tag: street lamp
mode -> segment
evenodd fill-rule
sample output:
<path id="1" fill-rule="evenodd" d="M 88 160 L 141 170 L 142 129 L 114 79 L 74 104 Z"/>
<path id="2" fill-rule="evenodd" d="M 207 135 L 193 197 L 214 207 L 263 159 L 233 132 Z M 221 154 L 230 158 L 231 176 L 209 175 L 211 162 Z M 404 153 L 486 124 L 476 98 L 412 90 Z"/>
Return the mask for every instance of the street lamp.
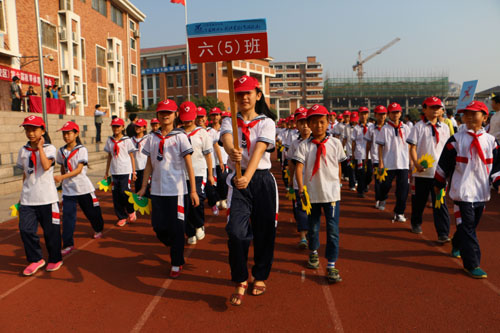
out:
<path id="1" fill-rule="evenodd" d="M 23 63 L 20 63 L 20 68 L 21 68 L 29 64 L 34 62 L 39 61 L 39 56 L 21 56 L 18 58 L 23 59 L 29 59 L 29 58 L 33 59 Z M 47 58 L 49 61 L 53 61 L 54 59 L 53 55 L 51 54 L 47 54 L 49 55 L 44 55 L 43 58 Z"/>

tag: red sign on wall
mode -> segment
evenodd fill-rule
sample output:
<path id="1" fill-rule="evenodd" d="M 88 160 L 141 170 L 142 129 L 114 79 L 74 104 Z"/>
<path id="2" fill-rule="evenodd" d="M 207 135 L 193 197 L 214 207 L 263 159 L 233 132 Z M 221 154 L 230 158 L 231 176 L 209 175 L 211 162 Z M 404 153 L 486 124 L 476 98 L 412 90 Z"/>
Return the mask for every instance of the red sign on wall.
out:
<path id="1" fill-rule="evenodd" d="M 214 22 L 189 24 L 187 27 L 191 63 L 197 63 L 223 61 L 266 58 L 268 54 L 266 23 L 265 19 L 257 19 L 255 20 Z"/>
<path id="2" fill-rule="evenodd" d="M 3 66 L 0 65 L 0 80 L 11 81 L 14 76 L 20 77 L 21 83 L 31 85 L 40 85 L 40 74 L 28 72 Z M 44 86 L 53 85 L 55 84 L 55 79 L 51 77 L 45 77 L 45 82 Z"/>

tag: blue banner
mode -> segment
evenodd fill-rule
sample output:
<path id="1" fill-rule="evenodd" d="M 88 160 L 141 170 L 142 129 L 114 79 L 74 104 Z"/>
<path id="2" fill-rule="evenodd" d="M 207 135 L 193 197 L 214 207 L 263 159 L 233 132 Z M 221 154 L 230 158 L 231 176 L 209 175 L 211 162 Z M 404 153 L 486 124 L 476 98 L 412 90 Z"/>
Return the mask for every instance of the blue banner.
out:
<path id="1" fill-rule="evenodd" d="M 192 37 L 215 36 L 220 35 L 243 34 L 259 32 L 266 32 L 266 19 L 254 19 L 250 20 L 228 21 L 210 22 L 187 24 L 187 33 L 188 37 Z"/>
<path id="2" fill-rule="evenodd" d="M 473 101 L 474 96 L 478 81 L 479 80 L 474 80 L 470 81 L 467 81 L 463 82 L 461 91 L 460 96 L 457 103 L 457 107 L 456 111 L 463 109 L 471 102 Z"/>
<path id="3" fill-rule="evenodd" d="M 184 65 L 171 66 L 165 67 L 161 67 L 142 69 L 141 71 L 141 75 L 146 75 L 150 74 L 163 73 L 171 72 L 186 71 L 188 67 L 184 64 Z M 192 69 L 196 69 L 198 67 L 195 65 L 191 65 L 191 63 L 189 69 L 192 70 Z"/>

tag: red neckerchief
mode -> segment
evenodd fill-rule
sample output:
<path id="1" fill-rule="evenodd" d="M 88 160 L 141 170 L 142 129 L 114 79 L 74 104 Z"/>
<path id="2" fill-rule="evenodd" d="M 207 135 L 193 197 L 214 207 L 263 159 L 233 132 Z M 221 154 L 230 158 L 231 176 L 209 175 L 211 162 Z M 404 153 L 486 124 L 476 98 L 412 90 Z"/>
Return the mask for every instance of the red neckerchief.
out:
<path id="1" fill-rule="evenodd" d="M 381 130 L 383 125 L 381 126 L 375 125 L 375 127 L 380 133 L 380 129 Z"/>
<path id="2" fill-rule="evenodd" d="M 325 156 L 326 154 L 326 149 L 325 144 L 328 140 L 328 136 L 327 136 L 320 142 L 314 139 L 310 142 L 316 144 L 317 148 L 316 157 L 311 177 L 312 180 L 312 178 L 320 168 L 321 155 Z M 325 160 L 325 165 L 327 162 L 325 158 Z"/>
<path id="3" fill-rule="evenodd" d="M 76 149 L 72 150 L 68 156 L 69 157 L 65 157 L 65 154 L 64 156 L 63 151 L 61 151 L 63 159 L 64 159 L 63 164 L 69 171 L 69 172 L 73 171 L 73 169 L 70 163 L 70 159 L 78 152 L 79 148 L 78 146 Z M 64 147 L 63 149 L 65 149 Z"/>
<path id="4" fill-rule="evenodd" d="M 253 128 L 261 119 L 255 119 L 250 122 L 251 123 L 246 124 L 243 119 L 239 118 L 237 118 L 237 123 L 239 128 L 240 127 L 242 131 L 242 135 L 244 136 L 247 146 L 247 150 L 249 154 L 251 145 L 250 138 L 250 133 L 249 128 Z"/>
<path id="5" fill-rule="evenodd" d="M 188 133 L 188 137 L 190 137 L 194 136 L 197 132 L 201 130 L 201 128 L 198 128 L 192 131 L 193 132 Z"/>
<path id="6" fill-rule="evenodd" d="M 486 165 L 486 160 L 482 148 L 478 139 L 483 133 L 478 134 L 474 133 L 468 131 L 467 134 L 473 137 L 472 142 L 470 147 L 471 159 L 472 157 L 472 150 L 474 146 L 481 161 Z M 489 174 L 489 169 L 487 166 L 487 168 Z"/>
<path id="7" fill-rule="evenodd" d="M 159 153 L 162 157 L 163 156 L 164 148 L 165 138 L 166 140 L 167 136 L 164 136 L 159 133 L 155 132 L 154 134 L 160 139 L 159 148 Z"/>
<path id="8" fill-rule="evenodd" d="M 396 126 L 392 121 L 388 121 L 388 124 L 393 127 L 396 131 L 396 135 L 400 134 L 398 135 L 400 136 L 402 140 L 404 140 L 403 138 L 403 134 L 401 129 L 402 125 L 402 123 L 400 120 L 399 125 Z"/>
<path id="9" fill-rule="evenodd" d="M 36 175 L 37 167 L 37 162 L 36 155 L 36 151 L 38 151 L 38 148 L 35 149 L 30 147 L 25 146 L 25 150 L 26 149 L 31 152 L 30 159 L 34 165 L 35 173 Z"/>
<path id="10" fill-rule="evenodd" d="M 363 129 L 363 135 L 365 135 L 367 131 L 368 128 L 367 128 L 366 124 L 364 124 L 362 125 Z"/>
<path id="11" fill-rule="evenodd" d="M 113 150 L 113 154 L 115 157 L 118 156 L 120 149 L 118 144 L 121 142 L 121 139 L 117 141 L 112 137 L 110 137 L 111 141 L 114 143 Z"/>
<path id="12" fill-rule="evenodd" d="M 436 138 L 436 144 L 440 143 L 439 142 L 439 133 L 435 124 L 433 124 L 430 122 L 427 123 L 431 126 L 431 127 L 433 131 L 433 133 Z"/>

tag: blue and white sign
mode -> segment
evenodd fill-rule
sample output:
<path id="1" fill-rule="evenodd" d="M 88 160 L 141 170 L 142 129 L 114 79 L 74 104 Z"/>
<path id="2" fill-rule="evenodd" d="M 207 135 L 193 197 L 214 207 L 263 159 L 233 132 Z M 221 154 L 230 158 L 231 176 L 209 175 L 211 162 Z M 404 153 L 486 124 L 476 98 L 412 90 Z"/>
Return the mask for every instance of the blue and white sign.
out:
<path id="1" fill-rule="evenodd" d="M 471 102 L 473 101 L 474 96 L 478 81 L 479 80 L 474 80 L 470 81 L 467 81 L 463 82 L 461 91 L 460 96 L 458 100 L 457 107 L 456 111 L 463 109 Z"/>
<path id="2" fill-rule="evenodd" d="M 185 64 L 183 65 L 171 66 L 142 69 L 141 72 L 142 75 L 154 74 L 159 73 L 163 73 L 174 72 L 185 71 L 187 70 L 187 66 Z M 195 65 L 190 64 L 189 68 L 190 70 L 195 69 L 198 67 Z"/>

